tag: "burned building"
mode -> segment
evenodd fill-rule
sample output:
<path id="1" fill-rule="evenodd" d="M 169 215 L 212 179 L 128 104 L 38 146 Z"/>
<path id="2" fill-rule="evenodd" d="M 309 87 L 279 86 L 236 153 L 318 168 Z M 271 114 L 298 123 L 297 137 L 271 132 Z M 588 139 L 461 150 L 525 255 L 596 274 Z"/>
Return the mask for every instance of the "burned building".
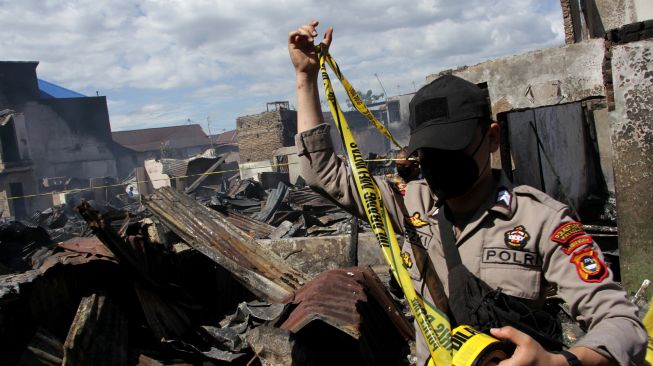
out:
<path id="1" fill-rule="evenodd" d="M 296 134 L 297 112 L 289 109 L 288 101 L 268 103 L 267 111 L 259 114 L 237 117 L 237 137 L 239 146 L 241 178 L 250 178 L 259 179 L 258 174 L 266 172 L 276 172 L 275 167 L 271 166 L 275 151 L 284 147 L 294 146 L 294 135 Z"/>
<path id="2" fill-rule="evenodd" d="M 274 151 L 279 148 L 293 145 L 296 131 L 296 111 L 289 110 L 288 103 L 282 104 L 274 104 L 265 112 L 259 114 L 237 117 L 237 137 L 240 150 L 241 163 L 254 162 L 269 159 Z"/>
<path id="3" fill-rule="evenodd" d="M 0 131 L 1 156 L 0 161 L 0 217 L 19 217 L 52 205 L 52 198 L 46 194 L 52 187 L 51 183 L 74 178 L 87 181 L 96 177 L 115 177 L 119 175 L 116 155 L 122 153 L 112 140 L 106 98 L 102 96 L 89 97 L 37 79 L 36 69 L 39 62 L 21 62 L 5 61 L 0 63 Z M 18 197 L 30 196 L 29 200 Z"/>

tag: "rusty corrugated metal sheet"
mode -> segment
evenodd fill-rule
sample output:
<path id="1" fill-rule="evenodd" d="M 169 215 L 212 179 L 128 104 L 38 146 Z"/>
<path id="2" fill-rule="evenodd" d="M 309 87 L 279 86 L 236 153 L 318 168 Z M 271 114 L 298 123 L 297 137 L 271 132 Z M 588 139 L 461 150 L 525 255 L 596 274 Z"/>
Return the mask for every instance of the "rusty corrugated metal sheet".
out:
<path id="1" fill-rule="evenodd" d="M 89 254 L 98 256 L 111 258 L 115 259 L 114 255 L 97 237 L 93 236 L 94 237 L 76 237 L 60 243 L 58 243 L 58 247 L 62 248 L 68 251 L 73 252 Z"/>
<path id="2" fill-rule="evenodd" d="M 307 187 L 306 188 L 294 189 L 289 192 L 288 201 L 293 204 L 300 206 L 327 206 L 336 207 L 336 205 L 331 201 L 318 193 Z"/>
<path id="3" fill-rule="evenodd" d="M 210 146 L 211 142 L 208 137 L 203 131 L 201 126 L 197 124 L 185 125 L 163 127 L 124 131 L 116 131 L 112 132 L 112 137 L 114 141 L 121 145 L 140 152 L 149 151 L 159 151 L 163 145 L 172 149 L 176 149 L 199 146 Z"/>
<path id="4" fill-rule="evenodd" d="M 322 274 L 296 291 L 294 295 L 288 302 L 296 305 L 296 307 L 280 327 L 295 333 L 313 321 L 320 320 L 337 328 L 357 339 L 361 336 L 360 327 L 362 321 L 365 316 L 371 316 L 375 317 L 384 315 L 388 317 L 403 337 L 408 338 L 414 337 L 414 330 L 403 317 L 390 296 L 371 269 L 350 268 L 329 271 Z M 383 309 L 380 313 L 375 308 Z"/>
<path id="5" fill-rule="evenodd" d="M 227 210 L 225 211 L 217 211 L 225 216 L 226 220 L 246 233 L 255 239 L 266 238 L 274 231 L 275 227 L 251 218 L 250 217 L 239 213 L 233 210 Z"/>
<path id="6" fill-rule="evenodd" d="M 222 266 L 230 272 L 253 293 L 271 301 L 279 301 L 304 283 L 306 276 L 290 266 L 275 254 L 262 247 L 242 231 L 235 227 L 216 211 L 204 206 L 187 196 L 167 187 L 158 190 L 151 196 L 143 200 L 144 205 L 173 231 L 192 247 Z"/>
<path id="7" fill-rule="evenodd" d="M 339 269 L 326 272 L 298 290 L 289 302 L 296 306 L 280 328 L 296 333 L 298 340 L 315 340 L 307 343 L 307 352 L 328 358 L 331 364 L 340 364 L 347 363 L 376 365 L 385 364 L 398 364 L 408 348 L 408 339 L 414 339 L 413 328 L 402 315 L 389 294 L 378 278 L 370 268 L 363 269 L 355 267 L 347 269 Z"/>
<path id="8" fill-rule="evenodd" d="M 94 260 L 103 260 L 118 263 L 117 259 L 111 251 L 96 237 L 77 237 L 58 244 L 54 253 L 45 259 L 40 267 L 40 271 L 44 271 L 59 263 L 69 265 L 79 265 L 88 263 Z"/>
<path id="9" fill-rule="evenodd" d="M 188 167 L 188 160 L 174 159 L 167 158 L 165 159 L 161 159 L 160 161 L 162 165 L 162 173 L 169 175 L 171 177 L 181 177 L 187 175 Z"/>

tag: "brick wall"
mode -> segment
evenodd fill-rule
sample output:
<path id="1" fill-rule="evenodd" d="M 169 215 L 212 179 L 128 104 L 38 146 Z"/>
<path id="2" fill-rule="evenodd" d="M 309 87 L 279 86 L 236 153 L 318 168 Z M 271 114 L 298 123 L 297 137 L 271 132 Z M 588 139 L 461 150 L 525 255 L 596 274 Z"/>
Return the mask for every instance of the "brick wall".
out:
<path id="1" fill-rule="evenodd" d="M 239 117 L 237 119 L 237 136 L 240 152 L 240 163 L 252 162 L 272 159 L 274 150 L 284 147 L 294 146 L 294 136 L 296 133 L 296 112 L 288 110 L 279 110 L 259 114 Z"/>
<path id="2" fill-rule="evenodd" d="M 565 34 L 565 44 L 571 44 L 575 43 L 575 38 L 573 25 L 571 3 L 570 5 L 570 0 L 560 0 L 561 4 Z"/>

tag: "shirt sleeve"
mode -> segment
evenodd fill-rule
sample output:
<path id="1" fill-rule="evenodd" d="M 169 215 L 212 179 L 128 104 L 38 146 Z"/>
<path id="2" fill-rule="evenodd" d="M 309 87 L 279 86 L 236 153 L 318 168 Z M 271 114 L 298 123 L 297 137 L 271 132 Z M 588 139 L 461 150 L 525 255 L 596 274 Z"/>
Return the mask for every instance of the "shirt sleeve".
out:
<path id="1" fill-rule="evenodd" d="M 347 163 L 334 152 L 330 132 L 330 127 L 326 124 L 322 124 L 296 135 L 296 145 L 300 162 L 300 174 L 311 188 L 334 202 L 345 210 L 367 221 L 363 206 L 356 189 L 355 182 Z M 400 211 L 394 196 L 394 192 L 383 178 L 374 177 L 376 183 L 380 190 L 385 206 L 388 211 L 393 227 L 397 230 L 401 228 L 398 221 Z"/>
<path id="2" fill-rule="evenodd" d="M 603 255 L 591 236 L 584 232 L 582 224 L 573 220 L 568 213 L 568 209 L 564 208 L 558 211 L 549 222 L 549 228 L 541 234 L 549 236 L 542 238 L 543 269 L 546 280 L 557 285 L 559 294 L 569 305 L 572 317 L 588 330 L 587 334 L 577 342 L 575 346 L 587 347 L 614 359 L 621 365 L 641 365 L 646 351 L 647 334 L 637 315 L 637 307 L 630 302 L 625 291 L 614 280 L 611 272 L 605 263 Z"/>

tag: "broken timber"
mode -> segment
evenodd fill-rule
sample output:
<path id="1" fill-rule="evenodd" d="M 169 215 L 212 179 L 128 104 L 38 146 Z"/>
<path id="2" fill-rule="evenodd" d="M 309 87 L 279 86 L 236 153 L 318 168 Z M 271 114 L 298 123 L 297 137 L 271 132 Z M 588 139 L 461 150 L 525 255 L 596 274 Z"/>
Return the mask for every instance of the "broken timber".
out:
<path id="1" fill-rule="evenodd" d="M 81 301 L 64 345 L 64 355 L 62 365 L 122 365 L 127 364 L 128 359 L 127 348 L 127 318 L 120 308 L 106 295 L 94 293 L 90 296 L 83 298 Z"/>
<path id="2" fill-rule="evenodd" d="M 230 272 L 251 291 L 256 295 L 273 302 L 279 302 L 305 282 L 306 276 L 291 267 L 275 254 L 259 246 L 254 239 L 228 222 L 221 214 L 198 203 L 191 198 L 168 187 L 163 187 L 147 198 L 143 202 L 146 207 L 189 245 L 214 261 Z"/>

